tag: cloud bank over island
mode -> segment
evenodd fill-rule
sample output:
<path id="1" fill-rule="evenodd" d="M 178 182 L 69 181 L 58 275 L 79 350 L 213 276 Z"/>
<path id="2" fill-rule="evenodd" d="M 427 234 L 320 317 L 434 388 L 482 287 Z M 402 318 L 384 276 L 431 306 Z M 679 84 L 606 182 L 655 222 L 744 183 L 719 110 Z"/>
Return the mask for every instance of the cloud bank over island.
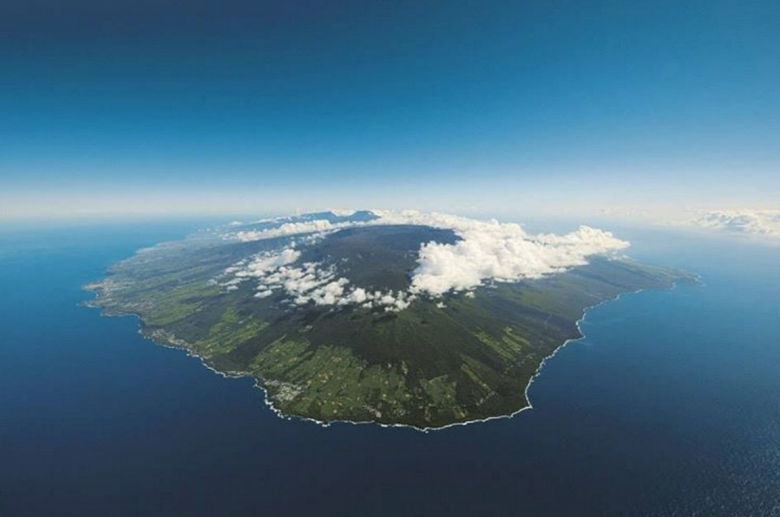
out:
<path id="1" fill-rule="evenodd" d="M 462 240 L 454 244 L 429 243 L 422 246 L 420 250 L 419 264 L 412 277 L 412 289 L 435 296 L 451 291 L 470 290 L 486 282 L 514 282 L 525 279 L 539 278 L 543 276 L 564 271 L 569 268 L 586 264 L 588 256 L 618 251 L 629 246 L 628 242 L 616 238 L 611 233 L 583 226 L 576 231 L 562 236 L 545 234 L 539 235 L 529 235 L 519 224 L 504 224 L 493 221 L 487 222 L 472 221 L 453 229 Z"/>
<path id="2" fill-rule="evenodd" d="M 257 298 L 268 298 L 276 291 L 284 290 L 297 305 L 358 305 L 366 308 L 383 307 L 388 310 L 402 310 L 420 296 L 438 297 L 450 292 L 470 292 L 479 286 L 495 282 L 516 282 L 526 279 L 536 279 L 587 264 L 590 256 L 614 253 L 629 247 L 629 243 L 616 237 L 609 232 L 585 226 L 565 235 L 528 233 L 520 224 L 478 220 L 446 214 L 411 211 L 395 211 L 373 210 L 371 220 L 352 221 L 319 219 L 297 221 L 279 220 L 279 224 L 259 229 L 231 231 L 225 237 L 245 242 L 284 237 L 294 238 L 279 251 L 265 252 L 231 267 L 225 273 L 233 278 L 221 284 L 230 289 L 247 280 L 254 279 L 257 283 Z M 298 264 L 301 253 L 296 248 L 343 229 L 380 225 L 415 225 L 451 230 L 460 239 L 454 243 L 427 242 L 420 247 L 417 265 L 411 276 L 411 284 L 406 291 L 374 291 L 352 285 L 333 268 L 310 262 Z"/>
<path id="3" fill-rule="evenodd" d="M 758 210 L 740 209 L 738 210 L 712 210 L 701 213 L 688 222 L 692 225 L 706 229 L 735 234 L 771 239 L 780 239 L 780 210 Z"/>

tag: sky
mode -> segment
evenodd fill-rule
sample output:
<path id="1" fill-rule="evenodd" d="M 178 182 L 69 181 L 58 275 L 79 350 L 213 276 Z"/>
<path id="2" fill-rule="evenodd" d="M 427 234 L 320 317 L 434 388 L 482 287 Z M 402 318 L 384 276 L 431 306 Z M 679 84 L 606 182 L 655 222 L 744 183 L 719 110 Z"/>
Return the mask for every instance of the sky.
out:
<path id="1" fill-rule="evenodd" d="M 141 0 L 118 2 L 99 0 L 0 2 L 0 219 L 145 215 L 270 214 L 335 207 L 441 210 L 469 214 L 611 214 L 621 217 L 694 209 L 780 208 L 780 4 L 773 1 L 457 1 Z"/>

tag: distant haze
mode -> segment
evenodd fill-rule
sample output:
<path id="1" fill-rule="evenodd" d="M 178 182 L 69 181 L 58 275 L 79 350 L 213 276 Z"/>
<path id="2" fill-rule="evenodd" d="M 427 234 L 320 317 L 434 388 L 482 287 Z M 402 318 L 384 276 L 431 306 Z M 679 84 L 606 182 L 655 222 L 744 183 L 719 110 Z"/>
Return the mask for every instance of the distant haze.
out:
<path id="1" fill-rule="evenodd" d="M 283 213 L 343 206 L 421 209 L 473 214 L 598 216 L 658 221 L 691 209 L 776 209 L 780 204 L 780 65 L 780 3 L 767 1 L 619 2 L 514 2 L 278 1 L 128 2 L 32 0 L 1 6 L 0 93 L 0 219 Z"/>

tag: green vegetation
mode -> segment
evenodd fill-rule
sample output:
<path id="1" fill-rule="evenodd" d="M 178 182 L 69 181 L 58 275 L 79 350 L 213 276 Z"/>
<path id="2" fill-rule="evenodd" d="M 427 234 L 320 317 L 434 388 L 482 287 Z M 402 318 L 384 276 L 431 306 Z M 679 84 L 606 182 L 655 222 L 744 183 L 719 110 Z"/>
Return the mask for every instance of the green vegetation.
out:
<path id="1" fill-rule="evenodd" d="M 167 244 L 143 251 L 113 267 L 107 280 L 87 287 L 98 294 L 93 304 L 112 314 L 138 314 L 145 336 L 193 351 L 217 370 L 255 376 L 279 411 L 323 421 L 346 420 L 433 427 L 512 413 L 528 405 L 524 390 L 543 360 L 565 341 L 580 336 L 576 324 L 588 307 L 637 289 L 666 288 L 678 281 L 694 280 L 683 272 L 642 265 L 628 260 L 593 259 L 589 265 L 539 280 L 479 287 L 472 297 L 453 293 L 438 300 L 418 299 L 408 309 L 395 313 L 349 306 L 343 307 L 296 306 L 285 302 L 282 294 L 257 299 L 252 281 L 228 290 L 214 282 L 230 266 L 260 251 L 277 249 L 289 242 L 283 238 L 244 243 L 202 238 Z M 378 289 L 407 288 L 420 244 L 433 240 L 450 243 L 457 238 L 449 231 L 416 226 L 363 227 L 340 231 L 304 248 L 301 261 L 314 261 L 337 269 L 355 285 Z"/>

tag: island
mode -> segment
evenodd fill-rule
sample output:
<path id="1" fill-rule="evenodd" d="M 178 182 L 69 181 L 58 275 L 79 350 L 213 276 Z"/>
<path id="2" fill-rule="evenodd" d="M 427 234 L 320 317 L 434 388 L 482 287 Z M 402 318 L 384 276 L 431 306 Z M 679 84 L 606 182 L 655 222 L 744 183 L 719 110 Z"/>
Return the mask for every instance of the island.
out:
<path id="1" fill-rule="evenodd" d="M 137 315 L 143 335 L 160 344 L 185 349 L 216 371 L 229 376 L 251 376 L 266 393 L 266 400 L 279 414 L 329 423 L 337 421 L 366 422 L 429 429 L 509 415 L 531 406 L 526 390 L 545 360 L 561 346 L 582 336 L 578 324 L 588 309 L 622 294 L 648 289 L 666 289 L 678 282 L 695 282 L 695 277 L 686 272 L 638 263 L 622 255 L 595 253 L 569 267 L 557 265 L 548 272 L 518 274 L 514 277 L 488 277 L 481 266 L 479 279 L 447 289 L 431 287 L 441 280 L 441 259 L 431 252 L 445 252 L 468 265 L 471 255 L 456 246 L 471 235 L 484 235 L 495 227 L 462 226 L 463 231 L 410 218 L 381 217 L 370 211 L 344 213 L 330 212 L 228 226 L 148 248 L 113 266 L 106 278 L 85 287 L 97 295 L 89 304 L 109 315 Z M 561 242 L 552 237 L 522 235 L 527 248 L 544 250 Z M 532 271 L 521 261 L 511 271 Z M 571 256 L 574 248 L 566 248 L 559 256 Z M 580 247 L 581 235 L 569 240 Z M 423 258 L 440 262 L 423 265 Z M 511 227 L 511 236 L 523 231 Z M 424 266 L 430 275 L 423 280 Z"/>

